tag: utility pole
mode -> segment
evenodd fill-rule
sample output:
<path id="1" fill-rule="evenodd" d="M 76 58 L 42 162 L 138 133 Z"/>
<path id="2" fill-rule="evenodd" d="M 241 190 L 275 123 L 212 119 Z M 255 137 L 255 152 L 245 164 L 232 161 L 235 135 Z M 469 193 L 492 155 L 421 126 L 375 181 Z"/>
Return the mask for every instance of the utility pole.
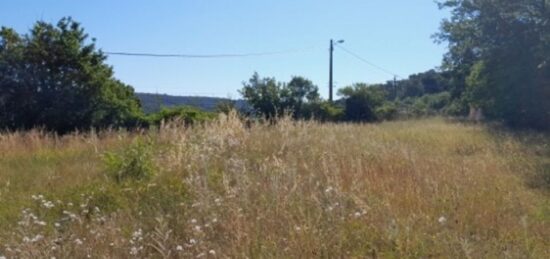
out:
<path id="1" fill-rule="evenodd" d="M 394 100 L 397 100 L 397 76 L 394 75 L 393 81 L 394 91 Z"/>
<path id="2" fill-rule="evenodd" d="M 334 45 L 343 43 L 345 41 L 343 40 L 339 40 L 336 42 L 332 41 L 334 40 L 332 38 L 330 41 L 330 46 L 329 53 L 330 51 L 329 58 L 329 100 L 332 104 L 333 100 L 333 59 Z"/>
<path id="3" fill-rule="evenodd" d="M 329 100 L 332 104 L 333 100 L 333 56 L 334 46 L 332 38 L 330 41 L 330 47 L 329 70 Z"/>

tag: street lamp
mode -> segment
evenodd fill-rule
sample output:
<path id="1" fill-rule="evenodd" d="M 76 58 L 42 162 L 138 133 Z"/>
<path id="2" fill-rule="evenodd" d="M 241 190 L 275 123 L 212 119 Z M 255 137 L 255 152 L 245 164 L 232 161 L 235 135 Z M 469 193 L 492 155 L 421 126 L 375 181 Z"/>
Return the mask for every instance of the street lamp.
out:
<path id="1" fill-rule="evenodd" d="M 339 40 L 335 42 L 334 42 L 332 38 L 330 41 L 330 51 L 329 70 L 329 101 L 332 102 L 333 102 L 333 55 L 334 47 L 335 45 L 344 43 L 344 40 Z"/>

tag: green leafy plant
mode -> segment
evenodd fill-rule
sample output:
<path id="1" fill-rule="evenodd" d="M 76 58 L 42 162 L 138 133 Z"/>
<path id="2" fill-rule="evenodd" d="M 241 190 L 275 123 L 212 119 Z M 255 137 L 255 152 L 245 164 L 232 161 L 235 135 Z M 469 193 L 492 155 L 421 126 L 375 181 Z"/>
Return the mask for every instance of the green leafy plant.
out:
<path id="1" fill-rule="evenodd" d="M 103 159 L 106 169 L 108 175 L 118 183 L 121 183 L 128 180 L 140 181 L 150 179 L 154 174 L 155 168 L 153 160 L 153 152 L 152 143 L 149 141 L 144 141 L 140 139 L 136 139 L 127 149 L 120 153 L 108 152 L 104 154 Z"/>

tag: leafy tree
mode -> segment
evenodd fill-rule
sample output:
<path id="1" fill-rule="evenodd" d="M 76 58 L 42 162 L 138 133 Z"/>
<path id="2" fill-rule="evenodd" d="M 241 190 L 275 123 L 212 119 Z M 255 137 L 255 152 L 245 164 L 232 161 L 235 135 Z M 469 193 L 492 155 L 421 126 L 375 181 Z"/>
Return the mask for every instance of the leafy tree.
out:
<path id="1" fill-rule="evenodd" d="M 299 76 L 294 76 L 291 80 L 283 89 L 283 94 L 284 106 L 293 111 L 295 117 L 301 117 L 304 103 L 311 102 L 315 102 L 321 100 L 318 91 L 318 87 L 316 86 L 309 80 Z"/>
<path id="2" fill-rule="evenodd" d="M 449 43 L 449 50 L 444 61 L 444 67 L 451 72 L 454 86 L 453 95 L 459 94 L 461 98 L 471 105 L 481 106 L 490 118 L 502 120 L 513 126 L 550 129 L 550 67 L 550 0 L 448 0 L 439 4 L 443 8 L 452 8 L 452 18 L 443 21 L 438 39 Z"/>
<path id="3" fill-rule="evenodd" d="M 240 91 L 241 94 L 254 109 L 258 113 L 269 119 L 273 118 L 278 115 L 282 115 L 288 112 L 292 112 L 295 118 L 303 117 L 303 110 L 305 105 L 309 103 L 320 101 L 318 89 L 310 80 L 297 76 L 293 77 L 288 84 L 284 84 L 275 80 L 275 78 L 260 78 L 259 74 L 255 72 L 248 82 L 243 83 L 243 87 Z"/>
<path id="4" fill-rule="evenodd" d="M 63 18 L 55 25 L 38 21 L 27 35 L 20 35 L 10 28 L 2 27 L 0 31 L 0 128 L 15 129 L 27 129 L 35 127 L 44 127 L 49 130 L 54 130 L 62 133 L 77 129 L 89 129 L 90 127 L 127 126 L 137 123 L 140 112 L 140 103 L 134 96 L 133 88 L 113 78 L 113 69 L 105 64 L 106 56 L 95 48 L 94 41 L 88 43 L 86 34 L 80 24 L 69 18 Z"/>
<path id="5" fill-rule="evenodd" d="M 433 69 L 422 73 L 414 74 L 405 79 L 397 81 L 398 93 L 398 97 L 402 98 L 413 97 L 418 97 L 427 94 L 433 94 L 442 92 L 448 90 L 449 86 L 449 82 L 448 75 L 445 73 L 437 71 Z M 388 82 L 386 89 L 393 89 L 393 82 Z M 392 94 L 387 96 L 393 96 Z"/>
<path id="6" fill-rule="evenodd" d="M 348 120 L 358 122 L 368 122 L 377 120 L 376 109 L 384 103 L 385 92 L 378 88 L 369 87 L 367 84 L 361 83 L 357 83 L 352 86 L 346 87 L 339 90 L 339 95 L 343 96 L 345 103 L 345 119 Z"/>
<path id="7" fill-rule="evenodd" d="M 254 73 L 248 82 L 243 82 L 243 88 L 239 91 L 240 93 L 254 109 L 257 113 L 261 114 L 270 120 L 276 116 L 284 113 L 284 108 L 282 105 L 281 94 L 282 84 L 277 82 L 274 78 L 260 78 L 259 73 Z"/>

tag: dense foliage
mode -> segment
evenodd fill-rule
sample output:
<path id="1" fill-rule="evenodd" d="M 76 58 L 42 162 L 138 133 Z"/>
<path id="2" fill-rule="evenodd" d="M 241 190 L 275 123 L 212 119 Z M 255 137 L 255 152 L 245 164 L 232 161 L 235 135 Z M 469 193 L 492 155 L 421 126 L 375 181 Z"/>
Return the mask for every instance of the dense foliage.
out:
<path id="1" fill-rule="evenodd" d="M 381 84 L 370 85 L 363 83 L 359 83 L 340 89 L 339 94 L 342 98 L 332 103 L 322 99 L 319 95 L 317 88 L 308 80 L 302 77 L 294 77 L 288 84 L 277 82 L 275 78 L 260 78 L 256 72 L 249 81 L 245 83 L 241 93 L 246 101 L 251 105 L 257 115 L 269 118 L 288 113 L 292 113 L 295 118 L 304 119 L 313 119 L 325 121 L 369 122 L 441 114 L 462 114 L 466 111 L 457 111 L 453 108 L 449 88 L 450 81 L 446 73 L 433 70 L 412 75 L 408 78 Z"/>
<path id="2" fill-rule="evenodd" d="M 367 84 L 359 83 L 352 86 L 344 88 L 339 90 L 339 94 L 344 97 L 345 107 L 345 118 L 350 121 L 374 121 L 378 119 L 376 112 L 376 108 L 382 105 L 384 101 L 384 97 L 385 93 L 380 88 L 370 87 Z"/>
<path id="3" fill-rule="evenodd" d="M 144 123 L 151 125 L 159 125 L 163 122 L 167 122 L 175 120 L 180 120 L 184 123 L 188 125 L 208 121 L 215 118 L 215 113 L 207 112 L 200 110 L 200 109 L 188 106 L 179 106 L 175 107 L 166 107 L 162 108 L 159 112 L 146 115 L 143 119 Z"/>
<path id="4" fill-rule="evenodd" d="M 35 127 L 44 127 L 49 130 L 65 132 L 77 129 L 88 129 L 92 127 L 125 126 L 136 124 L 140 113 L 140 104 L 134 95 L 133 88 L 113 78 L 113 69 L 104 63 L 106 56 L 96 50 L 94 44 L 87 41 L 88 36 L 78 23 L 69 18 L 63 18 L 56 26 L 43 22 L 37 22 L 28 35 L 20 35 L 12 29 L 3 27 L 0 32 L 0 128 L 9 129 L 29 129 Z"/>
<path id="5" fill-rule="evenodd" d="M 550 0 L 448 0 L 440 3 L 440 8 L 449 8 L 453 11 L 451 18 L 443 21 L 438 39 L 449 43 L 449 50 L 444 60 L 444 68 L 450 72 L 454 96 L 464 104 L 482 108 L 489 118 L 501 120 L 512 126 L 550 129 L 550 67 Z"/>
<path id="6" fill-rule="evenodd" d="M 239 91 L 245 99 L 252 107 L 257 115 L 270 119 L 290 113 L 296 118 L 302 118 L 310 116 L 315 117 L 312 113 L 317 110 L 324 111 L 323 106 L 318 103 L 321 101 L 318 91 L 318 87 L 314 85 L 311 81 L 305 78 L 297 76 L 293 77 L 288 84 L 276 81 L 276 79 L 268 77 L 260 78 L 259 73 L 254 73 L 248 82 L 243 82 L 243 88 Z"/>

